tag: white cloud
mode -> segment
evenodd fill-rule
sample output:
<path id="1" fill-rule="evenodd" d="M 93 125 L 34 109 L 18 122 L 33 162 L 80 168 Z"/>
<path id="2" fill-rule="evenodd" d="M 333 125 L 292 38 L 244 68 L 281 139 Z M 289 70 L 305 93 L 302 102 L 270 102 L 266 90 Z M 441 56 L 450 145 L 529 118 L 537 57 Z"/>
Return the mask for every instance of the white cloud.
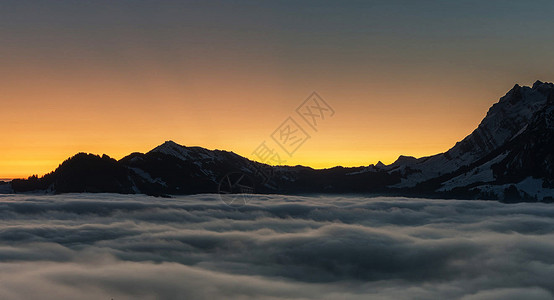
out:
<path id="1" fill-rule="evenodd" d="M 525 295 L 525 299 L 551 299 L 554 291 L 554 256 L 554 206 L 538 203 L 505 204 L 483 201 L 457 201 L 393 198 L 256 196 L 248 206 L 235 209 L 222 204 L 215 195 L 197 195 L 167 199 L 133 195 L 86 194 L 50 196 L 0 196 L 0 299 L 222 299 L 430 299 L 507 299 Z"/>

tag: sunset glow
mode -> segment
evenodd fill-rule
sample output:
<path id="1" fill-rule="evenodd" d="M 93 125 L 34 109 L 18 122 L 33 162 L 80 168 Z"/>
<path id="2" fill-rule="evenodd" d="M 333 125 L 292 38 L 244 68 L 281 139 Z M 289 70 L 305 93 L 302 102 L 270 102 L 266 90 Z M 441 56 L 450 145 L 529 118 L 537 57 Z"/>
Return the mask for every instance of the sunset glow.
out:
<path id="1" fill-rule="evenodd" d="M 510 2 L 496 10 L 496 0 L 476 8 L 471 3 L 422 5 L 417 10 L 434 10 L 435 14 L 408 15 L 401 5 L 374 1 L 362 7 L 337 6 L 329 2 L 307 2 L 292 12 L 287 11 L 287 4 L 232 4 L 223 1 L 219 6 L 196 2 L 153 6 L 155 2 L 68 2 L 63 8 L 38 2 L 32 5 L 13 1 L 0 5 L 0 104 L 1 133 L 0 138 L 0 178 L 14 178 L 51 172 L 64 160 L 78 152 L 106 154 L 117 159 L 136 151 L 145 152 L 169 139 L 183 145 L 226 150 L 254 159 L 252 151 L 284 121 L 309 94 L 316 90 L 336 111 L 292 157 L 286 157 L 286 164 L 324 168 L 338 165 L 355 166 L 393 162 L 399 155 L 426 156 L 447 150 L 473 130 L 493 103 L 516 83 L 531 84 L 538 79 L 551 80 L 554 76 L 554 41 L 552 29 L 540 22 L 550 19 L 552 10 Z M 523 28 L 512 20 L 514 11 L 536 17 Z M 479 17 L 485 13 L 493 13 L 486 21 Z M 544 5 L 554 9 L 550 1 Z"/>

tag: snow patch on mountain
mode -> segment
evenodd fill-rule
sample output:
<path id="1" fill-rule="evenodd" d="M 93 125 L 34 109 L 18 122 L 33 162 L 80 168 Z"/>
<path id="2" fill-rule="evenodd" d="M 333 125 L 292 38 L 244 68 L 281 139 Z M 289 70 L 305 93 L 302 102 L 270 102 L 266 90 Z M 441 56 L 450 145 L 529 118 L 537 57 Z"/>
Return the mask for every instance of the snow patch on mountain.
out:
<path id="1" fill-rule="evenodd" d="M 159 178 L 155 178 L 157 179 L 152 178 L 150 174 L 143 170 L 139 168 L 133 167 L 129 167 L 131 170 L 144 179 L 148 182 L 151 183 L 156 183 L 160 184 L 164 186 L 168 186 L 166 185 L 168 184 Z"/>
<path id="2" fill-rule="evenodd" d="M 509 153 L 504 153 L 499 155 L 493 159 L 475 168 L 470 171 L 463 174 L 455 177 L 441 184 L 443 186 L 436 191 L 440 192 L 444 192 L 449 191 L 457 187 L 464 187 L 476 183 L 480 182 L 484 183 L 491 182 L 495 180 L 491 166 L 503 160 Z"/>
<path id="3" fill-rule="evenodd" d="M 402 156 L 394 163 L 386 167 L 389 173 L 398 172 L 402 175 L 401 182 L 390 187 L 397 188 L 404 188 L 413 187 L 419 183 L 457 170 L 461 167 L 469 165 L 477 161 L 523 132 L 524 132 L 535 113 L 541 110 L 547 102 L 548 95 L 554 88 L 553 83 L 543 83 L 538 81 L 531 87 L 522 87 L 516 84 L 500 101 L 492 106 L 485 117 L 474 131 L 448 151 L 444 153 L 418 159 L 411 159 Z"/>
<path id="4" fill-rule="evenodd" d="M 543 179 L 539 179 L 531 177 L 528 177 L 518 183 L 512 184 L 494 185 L 488 184 L 477 186 L 471 190 L 477 190 L 482 193 L 494 195 L 499 199 L 505 199 L 506 195 L 505 194 L 506 190 L 512 186 L 513 186 L 517 189 L 520 196 L 529 196 L 539 201 L 543 201 L 548 199 L 551 200 L 554 198 L 554 189 L 546 188 L 543 187 Z"/>
<path id="5" fill-rule="evenodd" d="M 150 152 L 155 153 L 160 153 L 176 157 L 182 160 L 187 160 L 191 159 L 191 156 L 188 150 L 184 147 L 172 141 L 167 141 L 162 144 L 151 150 Z"/>
<path id="6" fill-rule="evenodd" d="M 149 153 L 159 153 L 168 155 L 173 156 L 183 161 L 193 161 L 194 163 L 198 163 L 201 161 L 223 161 L 226 159 L 225 155 L 226 151 L 210 150 L 199 147 L 188 147 L 180 145 L 172 141 L 167 141 L 162 144 L 151 150 Z"/>

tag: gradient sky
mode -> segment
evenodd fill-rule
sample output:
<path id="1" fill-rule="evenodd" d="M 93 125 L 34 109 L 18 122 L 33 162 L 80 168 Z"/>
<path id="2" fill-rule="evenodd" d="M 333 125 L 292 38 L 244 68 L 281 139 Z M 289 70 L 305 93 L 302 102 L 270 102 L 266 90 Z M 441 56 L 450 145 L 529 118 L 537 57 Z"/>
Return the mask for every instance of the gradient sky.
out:
<path id="1" fill-rule="evenodd" d="M 530 86 L 535 80 L 554 81 L 554 1 L 139 1 L 0 1 L 0 178 L 24 177 L 53 171 L 61 161 L 78 152 L 105 153 L 118 159 L 134 151 L 145 152 L 169 139 L 184 145 L 228 150 L 253 159 L 252 151 L 276 129 L 312 91 L 317 91 L 336 111 L 335 115 L 321 123 L 317 131 L 286 163 L 318 167 L 367 165 L 379 161 L 391 163 L 401 154 L 420 157 L 445 151 L 473 130 L 491 106 L 516 83 Z"/>

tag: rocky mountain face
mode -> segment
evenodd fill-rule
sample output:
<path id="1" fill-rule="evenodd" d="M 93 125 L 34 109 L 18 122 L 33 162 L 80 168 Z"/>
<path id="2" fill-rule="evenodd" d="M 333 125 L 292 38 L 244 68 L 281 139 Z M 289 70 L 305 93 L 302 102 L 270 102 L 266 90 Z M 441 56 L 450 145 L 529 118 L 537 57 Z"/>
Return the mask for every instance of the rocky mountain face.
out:
<path id="1" fill-rule="evenodd" d="M 118 161 L 108 157 L 81 153 L 65 161 L 55 171 L 40 178 L 32 177 L 26 180 L 13 180 L 10 187 L 16 192 L 34 191 L 38 190 L 56 193 L 83 192 L 143 193 L 153 195 L 161 195 L 222 192 L 222 186 L 232 181 L 234 175 L 246 182 L 249 192 L 270 193 L 365 193 L 433 197 L 485 199 L 499 199 L 507 201 L 551 201 L 554 194 L 553 164 L 554 160 L 554 84 L 537 81 L 532 87 L 515 86 L 497 103 L 492 106 L 483 120 L 473 132 L 446 152 L 428 157 L 418 158 L 402 156 L 391 165 L 378 164 L 365 167 L 349 168 L 338 167 L 320 170 L 299 166 L 280 166 L 274 167 L 251 161 L 232 152 L 184 146 L 168 141 L 146 153 L 133 153 Z"/>
<path id="2" fill-rule="evenodd" d="M 429 157 L 417 159 L 407 159 L 402 157 L 390 166 L 389 170 L 400 170 L 409 169 L 408 173 L 396 187 L 412 187 L 421 182 L 443 174 L 453 172 L 461 167 L 469 165 L 486 156 L 525 130 L 535 115 L 545 107 L 549 93 L 553 91 L 553 84 L 538 81 L 531 87 L 522 87 L 516 84 L 509 92 L 490 108 L 486 116 L 473 132 L 446 152 Z"/>
<path id="3" fill-rule="evenodd" d="M 145 192 L 149 194 L 180 194 L 203 193 L 208 192 L 213 193 L 218 191 L 218 184 L 225 175 L 231 172 L 242 172 L 254 177 L 255 170 L 265 165 L 249 160 L 232 152 L 216 150 L 209 150 L 199 147 L 186 147 L 179 145 L 172 141 L 168 141 L 145 154 L 134 153 L 120 160 L 121 164 L 131 170 L 136 192 Z"/>
<path id="4" fill-rule="evenodd" d="M 492 106 L 486 116 L 474 131 L 448 151 L 434 156 L 417 159 L 400 159 L 388 167 L 389 173 L 398 170 L 402 172 L 401 182 L 391 188 L 439 193 L 459 197 L 503 199 L 507 198 L 549 200 L 554 196 L 552 192 L 553 140 L 552 113 L 554 98 L 554 84 L 537 81 L 532 87 L 523 87 L 516 85 L 497 103 Z M 504 195 L 508 189 L 510 195 Z"/>

